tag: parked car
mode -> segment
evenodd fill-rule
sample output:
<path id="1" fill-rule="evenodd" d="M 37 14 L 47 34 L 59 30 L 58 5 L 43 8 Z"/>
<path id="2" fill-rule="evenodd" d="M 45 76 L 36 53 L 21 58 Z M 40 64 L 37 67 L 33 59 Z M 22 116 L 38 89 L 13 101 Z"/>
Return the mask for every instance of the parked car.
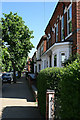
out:
<path id="1" fill-rule="evenodd" d="M 2 84 L 5 83 L 11 83 L 13 81 L 13 77 L 11 73 L 3 73 L 2 76 Z"/>

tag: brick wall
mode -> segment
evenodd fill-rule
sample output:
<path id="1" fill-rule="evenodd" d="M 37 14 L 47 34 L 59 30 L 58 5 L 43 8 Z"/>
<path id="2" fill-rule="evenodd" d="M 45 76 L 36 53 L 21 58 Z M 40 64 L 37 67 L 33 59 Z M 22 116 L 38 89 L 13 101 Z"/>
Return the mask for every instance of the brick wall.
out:
<path id="1" fill-rule="evenodd" d="M 72 35 L 73 42 L 73 44 L 72 51 L 74 55 L 77 51 L 77 18 L 76 20 L 77 16 L 76 10 L 77 8 L 76 7 L 76 3 L 74 1 L 72 8 L 72 16 L 73 14 L 72 19 L 72 27 L 73 37 Z"/>
<path id="2" fill-rule="evenodd" d="M 57 7 L 56 5 L 55 11 L 54 11 L 52 16 L 50 20 L 48 25 L 47 26 L 45 30 L 45 34 L 48 35 L 50 32 L 50 27 L 51 27 L 55 28 L 55 34 L 54 31 L 51 35 L 51 40 L 50 38 L 51 42 L 51 46 L 52 45 L 56 42 L 56 30 L 55 25 L 54 27 L 55 23 L 57 24 L 58 22 L 58 42 L 61 42 L 61 23 L 60 16 L 64 15 L 63 14 L 63 3 L 62 2 L 58 2 Z M 65 38 L 67 35 L 67 13 L 65 13 L 64 16 L 64 24 L 65 34 Z M 64 2 L 64 4 L 67 8 L 70 4 L 70 2 Z M 49 47 L 51 47 L 50 44 Z M 58 18 L 59 16 L 59 20 Z M 67 39 L 66 38 L 66 40 L 67 40 Z"/>
<path id="3" fill-rule="evenodd" d="M 47 43 L 47 39 L 45 39 L 44 42 L 44 52 L 46 51 L 47 45 L 46 47 Z"/>
<path id="4" fill-rule="evenodd" d="M 77 51 L 80 55 L 80 0 L 77 4 Z"/>
<path id="5" fill-rule="evenodd" d="M 67 41 L 73 41 L 72 49 L 72 53 L 75 54 L 77 51 L 80 55 L 80 0 L 77 4 L 77 2 L 73 2 L 72 5 L 72 36 L 71 36 L 66 39 L 64 40 Z M 56 5 L 55 11 L 54 11 L 52 16 L 50 20 L 48 25 L 47 26 L 45 30 L 45 34 L 47 35 L 49 34 L 51 33 L 51 35 L 51 40 L 50 38 L 51 42 L 51 44 L 50 46 L 50 40 L 49 42 L 49 47 L 51 47 L 56 41 L 56 33 L 55 23 L 57 24 L 58 22 L 58 42 L 61 42 L 61 22 L 60 17 L 58 20 L 58 16 L 59 17 L 63 15 L 63 4 L 62 2 L 58 2 L 57 7 Z M 67 36 L 67 11 L 64 15 L 64 34 L 65 36 L 64 35 L 65 39 Z M 65 7 L 69 8 L 68 7 L 70 4 L 70 2 L 64 2 Z M 55 28 L 55 33 L 52 33 L 51 32 L 50 29 L 50 27 L 51 27 Z"/>

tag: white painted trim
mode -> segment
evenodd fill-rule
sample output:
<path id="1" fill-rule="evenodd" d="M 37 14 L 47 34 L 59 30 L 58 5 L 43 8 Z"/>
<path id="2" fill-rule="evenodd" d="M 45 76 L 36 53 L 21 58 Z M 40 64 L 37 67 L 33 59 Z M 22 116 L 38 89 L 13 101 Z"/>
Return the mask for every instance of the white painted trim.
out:
<path id="1" fill-rule="evenodd" d="M 65 38 L 66 39 L 72 35 L 72 32 Z"/>
<path id="2" fill-rule="evenodd" d="M 67 5 L 64 10 L 64 15 L 67 11 Z"/>
<path id="3" fill-rule="evenodd" d="M 52 28 L 52 33 L 54 30 L 52 26 Z"/>
<path id="4" fill-rule="evenodd" d="M 56 27 L 57 25 L 55 22 L 54 26 Z"/>
<path id="5" fill-rule="evenodd" d="M 62 17 L 60 14 L 60 21 Z"/>
<path id="6" fill-rule="evenodd" d="M 68 6 L 67 11 L 67 35 L 69 35 L 69 32 L 68 25 L 72 19 L 68 20 L 68 11 L 72 5 L 72 3 Z"/>
<path id="7" fill-rule="evenodd" d="M 58 39 L 59 37 L 59 33 L 58 24 L 57 22 L 56 30 L 57 28 L 56 32 L 56 39 L 58 35 Z M 57 38 L 56 41 L 57 43 L 58 41 L 58 40 Z M 57 30 L 58 30 L 58 31 L 57 32 Z"/>
<path id="8" fill-rule="evenodd" d="M 64 24 L 63 27 L 62 26 L 62 19 L 65 20 L 63 19 L 63 15 L 62 14 L 61 21 L 61 38 L 62 38 L 62 30 L 64 30 Z M 64 41 L 64 39 L 61 39 L 62 40 L 60 41 Z M 63 20 L 63 24 L 64 22 Z M 64 37 L 64 34 L 63 35 Z"/>
<path id="9" fill-rule="evenodd" d="M 52 49 L 53 47 L 58 46 L 69 45 L 73 43 L 71 42 L 64 42 L 62 43 L 56 43 L 49 48 L 42 56 L 44 55 Z"/>

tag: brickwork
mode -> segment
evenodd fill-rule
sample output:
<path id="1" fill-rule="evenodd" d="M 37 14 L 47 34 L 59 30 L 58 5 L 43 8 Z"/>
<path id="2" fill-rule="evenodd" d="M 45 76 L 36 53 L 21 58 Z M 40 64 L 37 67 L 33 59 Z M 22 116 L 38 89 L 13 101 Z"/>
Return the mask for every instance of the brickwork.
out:
<path id="1" fill-rule="evenodd" d="M 44 43 L 44 53 L 46 50 L 46 46 L 47 42 L 45 38 Z"/>
<path id="2" fill-rule="evenodd" d="M 72 5 L 72 36 L 71 34 L 68 38 L 67 35 L 67 11 L 65 11 L 71 3 L 69 2 L 58 2 L 57 7 L 56 5 L 55 11 L 54 11 L 52 16 L 50 20 L 48 25 L 47 26 L 45 30 L 45 34 L 47 35 L 51 33 L 51 31 L 50 30 L 50 26 L 52 29 L 52 26 L 55 30 L 55 34 L 53 31 L 53 34 L 51 34 L 51 39 L 50 37 L 49 44 L 47 41 L 47 45 L 48 43 L 49 45 L 50 46 L 46 48 L 49 49 L 49 47 L 51 47 L 56 41 L 56 26 L 58 22 L 58 41 L 56 42 L 61 42 L 61 21 L 60 17 L 62 17 L 64 15 L 64 41 L 71 41 L 71 42 L 73 41 L 72 49 L 72 53 L 75 54 L 77 51 L 80 55 L 80 0 L 77 4 L 77 2 L 73 2 Z M 64 14 L 63 13 L 64 11 Z"/>
<path id="3" fill-rule="evenodd" d="M 57 65 L 55 66 L 59 67 L 63 67 L 61 65 L 62 54 L 60 53 L 64 53 L 65 60 L 66 59 L 68 59 L 71 53 L 72 54 L 78 53 L 80 54 L 80 0 L 79 1 L 79 2 L 58 2 L 56 7 L 48 24 L 46 27 L 45 31 L 45 35 L 41 37 L 41 38 L 37 46 L 37 55 L 39 54 L 38 50 L 41 50 L 41 54 L 40 58 L 42 58 L 39 60 L 42 60 L 42 63 L 40 63 L 42 67 L 42 69 L 46 67 L 44 67 L 45 60 L 46 60 L 47 66 L 49 66 L 50 60 L 48 59 L 51 55 L 52 56 L 51 63 L 52 63 L 52 67 L 54 67 L 54 56 L 56 53 L 57 57 Z M 42 46 L 43 44 L 43 48 Z M 42 65 L 43 63 L 43 67 Z M 46 55 L 46 58 L 45 57 Z M 47 61 L 46 59 L 47 58 Z"/>
<path id="4" fill-rule="evenodd" d="M 80 0 L 77 4 L 77 51 L 80 55 Z"/>
<path id="5" fill-rule="evenodd" d="M 72 35 L 73 43 L 73 48 L 72 51 L 74 55 L 77 51 L 77 18 L 76 20 L 77 16 L 76 8 L 77 10 L 76 5 L 76 3 L 74 1 L 72 8 L 72 27 L 73 37 Z"/>
<path id="6" fill-rule="evenodd" d="M 48 35 L 50 32 L 50 27 L 51 27 L 55 28 L 55 35 L 54 32 L 52 36 L 51 34 L 51 39 L 49 40 L 53 41 L 51 43 L 52 46 L 56 41 L 56 30 L 55 25 L 57 25 L 58 22 L 58 42 L 61 42 L 61 22 L 60 17 L 62 17 L 64 9 L 63 6 L 68 7 L 70 4 L 70 2 L 66 2 L 62 3 L 63 2 L 58 2 L 58 3 L 54 12 L 50 20 L 48 25 L 47 26 L 45 30 L 45 34 Z M 65 13 L 64 16 L 64 30 L 65 32 L 64 33 L 66 38 L 67 35 L 67 13 Z M 51 47 L 50 44 L 49 47 Z M 68 39 L 66 39 L 66 40 L 67 40 Z"/>
<path id="7" fill-rule="evenodd" d="M 47 46 L 46 47 L 47 43 L 46 44 L 47 40 L 47 36 L 46 35 L 42 36 L 37 46 L 37 50 L 38 50 L 40 46 L 40 52 L 41 50 L 41 45 L 44 40 L 43 47 L 43 54 L 46 50 Z"/>

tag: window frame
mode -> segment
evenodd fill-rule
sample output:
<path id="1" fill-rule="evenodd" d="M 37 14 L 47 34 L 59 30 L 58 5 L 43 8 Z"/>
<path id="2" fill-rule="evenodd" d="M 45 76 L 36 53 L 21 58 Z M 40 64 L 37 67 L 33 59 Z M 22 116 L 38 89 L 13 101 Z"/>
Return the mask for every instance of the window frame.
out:
<path id="1" fill-rule="evenodd" d="M 41 56 L 43 54 L 44 50 L 44 40 L 41 45 Z M 43 48 L 43 49 L 42 50 L 42 48 Z"/>
<path id="2" fill-rule="evenodd" d="M 61 67 L 64 67 L 64 62 L 65 62 L 65 60 L 67 59 L 67 51 L 62 51 L 60 52 L 60 65 Z M 65 59 L 64 59 L 64 62 L 62 63 L 62 54 L 65 54 Z M 63 65 L 62 65 L 63 64 Z"/>
<path id="3" fill-rule="evenodd" d="M 44 62 L 44 70 L 47 66 L 47 64 L 45 63 L 47 63 L 45 59 Z"/>
<path id="4" fill-rule="evenodd" d="M 67 35 L 71 34 L 73 32 L 71 31 L 70 33 L 70 30 L 69 25 L 71 21 L 72 23 L 72 17 L 69 19 L 68 20 L 69 15 L 68 17 L 68 12 L 70 9 L 71 6 L 72 8 L 72 2 L 67 9 Z M 72 16 L 72 14 L 70 15 Z"/>
<path id="5" fill-rule="evenodd" d="M 64 20 L 63 23 L 62 23 L 62 19 L 65 20 L 63 19 L 63 14 L 61 18 L 61 41 L 64 41 Z M 62 30 L 63 30 L 63 33 L 62 33 Z M 62 34 L 63 34 L 63 37 Z M 62 24 L 63 24 L 63 25 Z M 62 26 L 63 26 L 63 27 Z"/>
<path id="6" fill-rule="evenodd" d="M 57 22 L 56 29 L 56 42 L 58 42 L 58 24 Z"/>
<path id="7" fill-rule="evenodd" d="M 57 54 L 54 54 L 54 67 L 57 67 Z M 56 66 L 55 63 L 55 55 L 56 57 Z"/>

